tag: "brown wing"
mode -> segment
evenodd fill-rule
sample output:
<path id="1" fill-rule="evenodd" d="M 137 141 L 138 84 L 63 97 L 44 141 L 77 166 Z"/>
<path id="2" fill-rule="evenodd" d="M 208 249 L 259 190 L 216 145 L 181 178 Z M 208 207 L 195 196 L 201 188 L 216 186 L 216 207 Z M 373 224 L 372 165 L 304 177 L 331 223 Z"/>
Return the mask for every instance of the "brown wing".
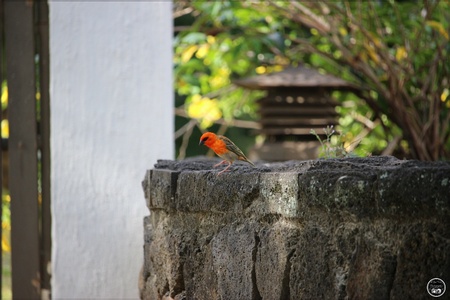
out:
<path id="1" fill-rule="evenodd" d="M 253 166 L 255 166 L 245 155 L 231 140 L 224 136 L 219 135 L 218 138 L 220 138 L 225 144 L 228 150 L 232 152 L 237 155 L 238 159 L 247 162 Z"/>

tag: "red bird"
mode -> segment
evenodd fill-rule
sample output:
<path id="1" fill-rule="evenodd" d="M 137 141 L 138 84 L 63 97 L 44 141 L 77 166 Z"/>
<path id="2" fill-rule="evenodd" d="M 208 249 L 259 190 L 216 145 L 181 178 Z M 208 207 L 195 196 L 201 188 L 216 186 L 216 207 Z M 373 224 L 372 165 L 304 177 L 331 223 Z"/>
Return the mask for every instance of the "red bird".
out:
<path id="1" fill-rule="evenodd" d="M 217 174 L 217 176 L 228 170 L 231 165 L 235 160 L 239 160 L 244 161 L 254 166 L 255 166 L 244 154 L 231 140 L 224 136 L 218 135 L 211 132 L 206 132 L 201 136 L 200 140 L 199 145 L 203 144 L 213 150 L 217 155 L 224 160 L 219 163 L 213 166 L 216 167 L 224 163 L 228 162 L 228 166 Z"/>

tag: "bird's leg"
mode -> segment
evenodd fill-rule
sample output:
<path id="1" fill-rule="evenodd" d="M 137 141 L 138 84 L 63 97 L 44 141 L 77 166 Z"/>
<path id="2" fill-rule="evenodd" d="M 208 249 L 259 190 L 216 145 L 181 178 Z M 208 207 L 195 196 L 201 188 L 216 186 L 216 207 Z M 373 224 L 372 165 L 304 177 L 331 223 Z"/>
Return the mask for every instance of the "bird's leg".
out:
<path id="1" fill-rule="evenodd" d="M 228 161 L 224 160 L 219 163 L 214 165 L 213 167 L 216 167 Z"/>
<path id="2" fill-rule="evenodd" d="M 228 162 L 228 166 L 217 174 L 217 176 L 218 176 L 223 173 L 227 171 L 230 167 L 232 163 L 230 162 Z"/>

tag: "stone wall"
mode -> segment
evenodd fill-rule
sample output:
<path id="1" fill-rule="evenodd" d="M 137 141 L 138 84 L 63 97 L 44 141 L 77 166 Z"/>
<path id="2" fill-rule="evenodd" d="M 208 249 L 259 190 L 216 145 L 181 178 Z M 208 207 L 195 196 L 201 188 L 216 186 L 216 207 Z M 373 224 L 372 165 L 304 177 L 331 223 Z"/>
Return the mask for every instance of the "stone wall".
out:
<path id="1" fill-rule="evenodd" d="M 438 276 L 450 286 L 450 164 L 398 160 L 392 157 L 363 158 L 296 161 L 273 164 L 259 164 L 256 169 L 241 163 L 234 164 L 230 171 L 219 176 L 212 166 L 217 160 L 195 159 L 180 161 L 160 161 L 147 173 L 143 184 L 147 205 L 152 213 L 145 219 L 144 265 L 141 273 L 140 292 L 143 299 L 409 299 L 430 298 L 425 287 L 429 280 Z"/>

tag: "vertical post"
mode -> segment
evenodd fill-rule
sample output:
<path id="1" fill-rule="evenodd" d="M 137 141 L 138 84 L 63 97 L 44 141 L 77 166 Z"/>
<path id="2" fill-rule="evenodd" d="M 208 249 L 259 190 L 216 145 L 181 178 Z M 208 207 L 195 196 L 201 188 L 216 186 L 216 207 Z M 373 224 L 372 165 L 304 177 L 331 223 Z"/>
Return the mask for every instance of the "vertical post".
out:
<path id="1" fill-rule="evenodd" d="M 33 18 L 33 1 L 4 1 L 5 33 L 8 89 L 9 93 L 9 102 L 8 106 L 10 130 L 9 142 L 11 211 L 12 278 L 12 290 L 14 299 L 39 299 L 39 234 L 38 211 L 37 162 L 37 145 L 35 83 L 35 54 Z"/>
<path id="2" fill-rule="evenodd" d="M 49 82 L 49 35 L 48 12 L 48 4 L 46 0 L 42 0 L 38 2 L 38 14 L 37 18 L 38 34 L 37 48 L 39 55 L 39 62 L 40 106 L 41 117 L 40 122 L 40 132 L 41 168 L 42 192 L 41 215 L 41 255 L 40 259 L 41 265 L 41 290 L 44 294 L 44 290 L 50 293 L 50 275 L 48 272 L 48 265 L 51 259 L 51 206 L 50 183 L 50 115 Z"/>

